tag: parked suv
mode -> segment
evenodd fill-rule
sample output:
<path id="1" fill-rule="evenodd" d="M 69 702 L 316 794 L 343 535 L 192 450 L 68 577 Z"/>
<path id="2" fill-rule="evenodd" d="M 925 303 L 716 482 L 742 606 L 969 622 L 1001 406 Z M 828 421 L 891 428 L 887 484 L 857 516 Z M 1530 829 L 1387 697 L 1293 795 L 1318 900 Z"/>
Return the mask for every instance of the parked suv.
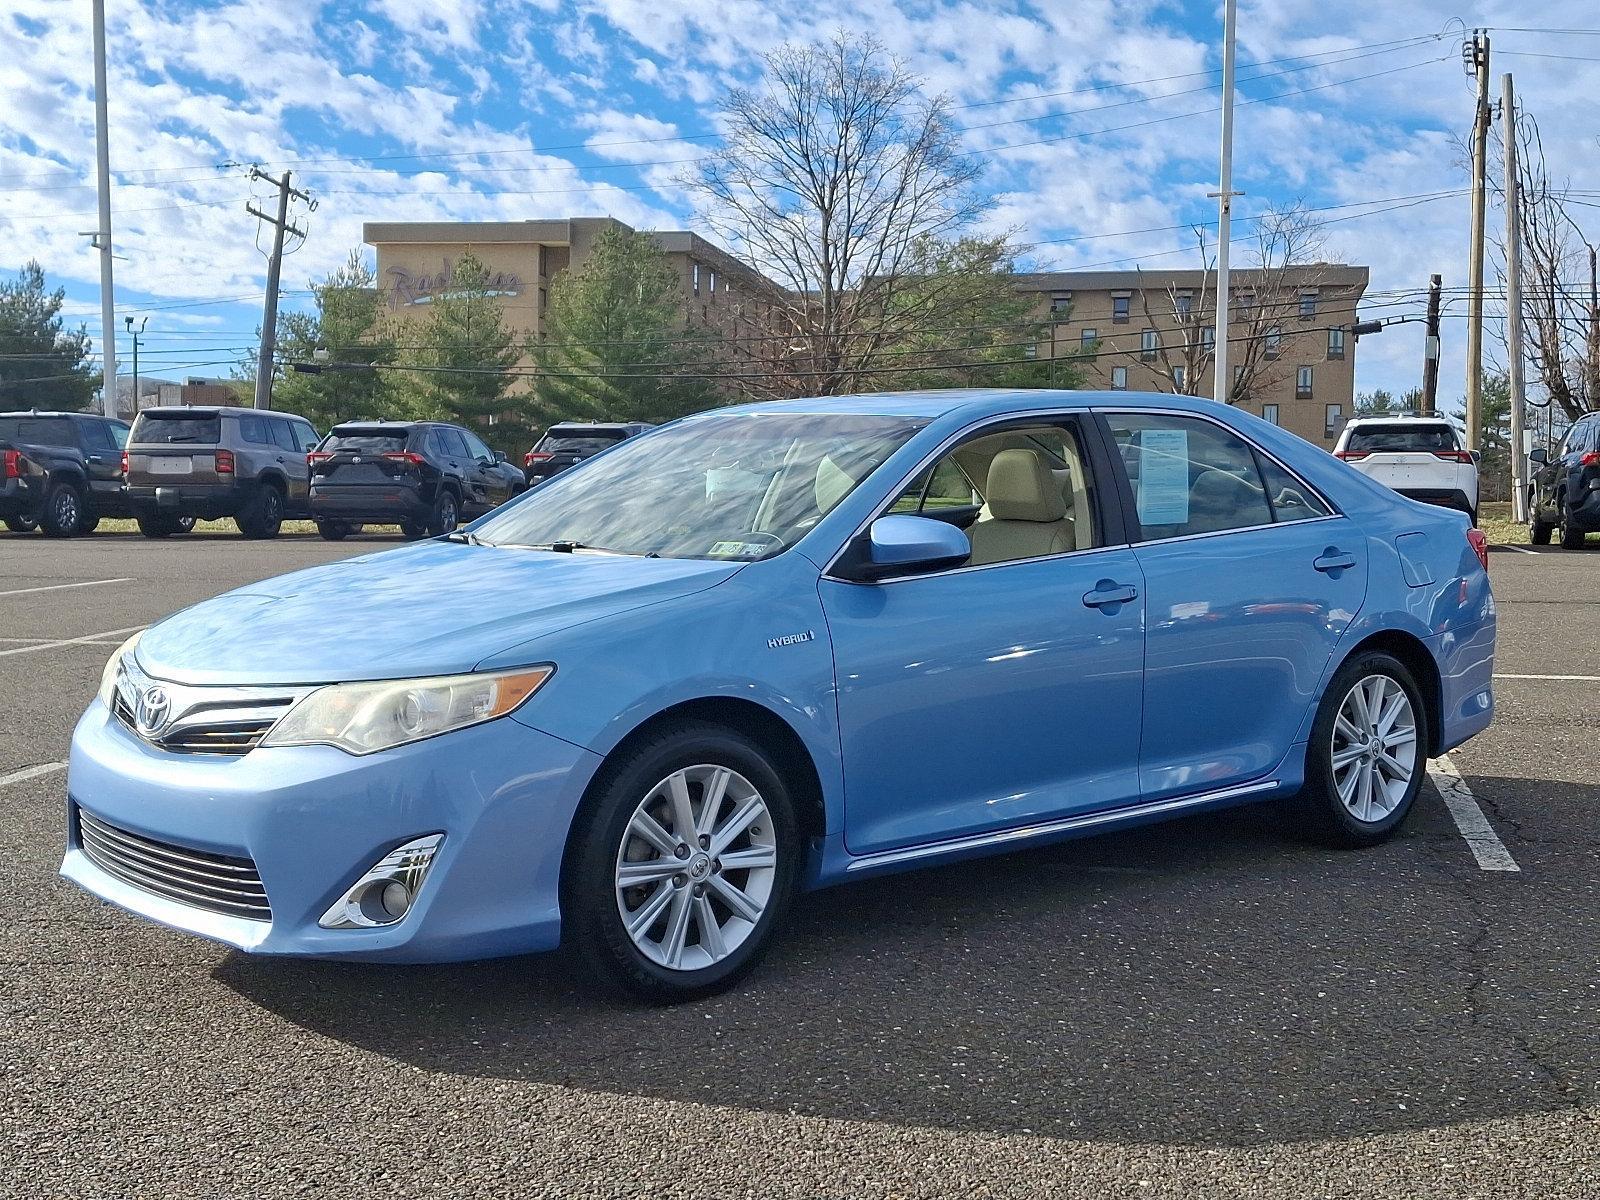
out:
<path id="1" fill-rule="evenodd" d="M 147 537 L 163 537 L 182 530 L 184 520 L 233 517 L 243 537 L 274 538 L 284 518 L 305 515 L 308 489 L 307 452 L 317 444 L 318 435 L 307 419 L 288 413 L 224 406 L 192 407 L 149 408 L 138 414 L 131 431 L 126 456 L 127 499 L 140 528 Z"/>
<path id="2" fill-rule="evenodd" d="M 1560 546 L 1567 549 L 1581 549 L 1586 533 L 1600 531 L 1600 414 L 1592 413 L 1582 417 L 1571 426 L 1554 458 L 1550 458 L 1543 448 L 1534 449 L 1529 457 L 1534 472 L 1530 489 L 1530 539 L 1534 544 L 1543 545 L 1550 543 L 1552 531 L 1560 529 Z"/>
<path id="3" fill-rule="evenodd" d="M 1410 498 L 1463 511 L 1476 523 L 1478 506 L 1478 453 L 1464 448 L 1456 429 L 1447 419 L 1436 417 L 1372 417 L 1351 419 L 1335 444 L 1335 454 L 1364 474 Z"/>
<path id="4" fill-rule="evenodd" d="M 128 516 L 120 454 L 130 431 L 126 423 L 95 414 L 29 411 L 0 414 L 0 501 L 0 517 L 12 532 L 25 532 L 39 526 L 50 537 L 92 532 L 102 517 Z"/>
<path id="5" fill-rule="evenodd" d="M 461 520 L 476 518 L 526 489 L 520 472 L 468 429 L 445 423 L 371 421 L 337 425 L 308 458 L 310 469 L 310 512 L 324 538 L 336 541 L 359 529 L 362 523 L 398 524 L 408 539 L 451 532 Z"/>
<path id="6" fill-rule="evenodd" d="M 531 487 L 624 440 L 654 428 L 650 423 L 597 423 L 593 424 L 564 424 L 552 426 L 524 456 L 524 473 L 527 485 Z"/>

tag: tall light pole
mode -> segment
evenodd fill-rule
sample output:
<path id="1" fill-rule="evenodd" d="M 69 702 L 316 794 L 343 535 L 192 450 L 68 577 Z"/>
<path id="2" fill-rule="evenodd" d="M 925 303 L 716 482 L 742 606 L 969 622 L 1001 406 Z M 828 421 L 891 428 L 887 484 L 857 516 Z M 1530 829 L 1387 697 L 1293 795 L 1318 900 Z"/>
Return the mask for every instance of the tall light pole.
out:
<path id="1" fill-rule="evenodd" d="M 1482 343 L 1483 315 L 1483 266 L 1485 231 L 1487 134 L 1490 121 L 1489 86 L 1490 40 L 1486 30 L 1476 30 L 1471 43 L 1464 49 L 1465 62 L 1476 77 L 1476 96 L 1472 151 L 1471 227 L 1469 253 L 1468 312 L 1466 370 L 1465 419 L 1468 449 L 1479 449 L 1481 433 Z"/>
<path id="2" fill-rule="evenodd" d="M 1503 77 L 1502 110 L 1504 125 L 1504 198 L 1506 229 L 1506 308 L 1510 418 L 1510 460 L 1512 483 L 1512 513 L 1514 522 L 1525 523 L 1529 520 L 1524 437 L 1524 393 L 1523 332 L 1521 302 L 1521 241 L 1517 130 L 1513 77 L 1507 72 Z"/>
<path id="3" fill-rule="evenodd" d="M 92 12 L 96 118 L 97 180 L 99 225 L 96 240 L 100 255 L 101 281 L 101 352 L 103 368 L 102 405 L 105 416 L 116 418 L 118 414 L 116 375 L 114 294 L 111 222 L 105 21 L 104 0 L 93 0 Z"/>
<path id="4" fill-rule="evenodd" d="M 1219 204 L 1219 232 L 1217 260 L 1214 372 L 1214 399 L 1219 403 L 1228 404 L 1231 394 L 1231 380 L 1229 372 L 1230 250 L 1231 231 L 1232 157 L 1236 26 L 1236 0 L 1226 0 L 1224 18 L 1223 81 L 1219 192 L 1215 194 Z"/>
<path id="5" fill-rule="evenodd" d="M 126 330 L 132 337 L 132 356 L 133 410 L 136 414 L 140 407 L 140 398 L 139 353 L 140 339 L 148 322 L 148 316 L 142 318 L 137 329 L 134 328 L 134 317 L 128 316 L 124 318 Z"/>

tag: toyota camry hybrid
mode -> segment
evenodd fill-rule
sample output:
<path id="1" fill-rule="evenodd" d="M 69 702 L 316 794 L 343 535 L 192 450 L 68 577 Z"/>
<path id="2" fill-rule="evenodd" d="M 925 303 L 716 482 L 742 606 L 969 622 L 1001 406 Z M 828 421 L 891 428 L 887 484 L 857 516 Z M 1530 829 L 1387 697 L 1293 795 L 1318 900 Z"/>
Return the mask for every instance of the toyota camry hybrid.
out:
<path id="1" fill-rule="evenodd" d="M 256 953 L 408 962 L 447 961 L 567 948 L 599 982 L 654 1000 L 686 999 L 730 984 L 769 946 L 796 891 L 1245 802 L 1280 801 L 1300 830 L 1340 846 L 1369 846 L 1395 833 L 1415 803 L 1426 762 L 1491 722 L 1495 614 L 1484 540 L 1463 515 L 1405 499 L 1299 438 L 1237 410 L 1188 397 L 1086 392 L 950 391 L 794 401 L 710 411 L 623 441 L 448 536 L 251 584 L 163 619 L 118 649 L 72 739 L 64 875 L 92 893 L 150 919 Z"/>

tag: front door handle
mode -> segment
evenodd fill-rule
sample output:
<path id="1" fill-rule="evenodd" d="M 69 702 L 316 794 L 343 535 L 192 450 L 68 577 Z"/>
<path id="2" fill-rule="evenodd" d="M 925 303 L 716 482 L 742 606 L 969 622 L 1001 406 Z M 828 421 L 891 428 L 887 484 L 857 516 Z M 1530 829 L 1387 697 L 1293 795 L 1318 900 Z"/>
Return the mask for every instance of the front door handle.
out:
<path id="1" fill-rule="evenodd" d="M 1085 606 L 1097 608 L 1130 602 L 1137 598 L 1138 593 L 1134 585 L 1118 584 L 1110 580 L 1100 580 L 1095 589 L 1083 595 L 1082 601 Z"/>
<path id="2" fill-rule="evenodd" d="M 1335 548 L 1329 547 L 1317 558 L 1313 560 L 1313 567 L 1320 572 L 1329 573 L 1351 568 L 1356 565 L 1356 558 L 1351 554 L 1339 551 Z"/>

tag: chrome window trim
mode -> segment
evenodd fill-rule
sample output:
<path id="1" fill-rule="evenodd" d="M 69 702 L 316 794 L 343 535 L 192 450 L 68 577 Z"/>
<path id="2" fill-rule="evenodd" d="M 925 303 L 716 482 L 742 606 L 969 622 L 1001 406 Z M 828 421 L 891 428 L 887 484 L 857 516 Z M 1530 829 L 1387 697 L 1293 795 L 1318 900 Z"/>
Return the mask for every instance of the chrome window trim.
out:
<path id="1" fill-rule="evenodd" d="M 863 531 L 881 516 L 888 515 L 887 507 L 876 509 L 851 532 L 822 569 L 822 577 L 838 583 L 862 586 L 877 586 L 1030 563 L 1055 560 L 1117 549 L 1129 549 L 1131 544 L 1125 542 L 987 564 L 969 564 L 941 570 L 914 573 L 867 582 L 842 578 L 833 574 L 834 569 Z M 934 465 L 954 447 L 975 431 L 990 425 L 1009 424 L 1037 417 L 1042 424 L 1085 416 L 1094 411 L 1086 408 L 1040 410 L 1025 410 L 979 417 L 949 436 L 900 480 L 887 503 L 891 506 L 922 471 Z M 1099 485 L 1096 494 L 1104 496 L 1104 485 Z"/>

